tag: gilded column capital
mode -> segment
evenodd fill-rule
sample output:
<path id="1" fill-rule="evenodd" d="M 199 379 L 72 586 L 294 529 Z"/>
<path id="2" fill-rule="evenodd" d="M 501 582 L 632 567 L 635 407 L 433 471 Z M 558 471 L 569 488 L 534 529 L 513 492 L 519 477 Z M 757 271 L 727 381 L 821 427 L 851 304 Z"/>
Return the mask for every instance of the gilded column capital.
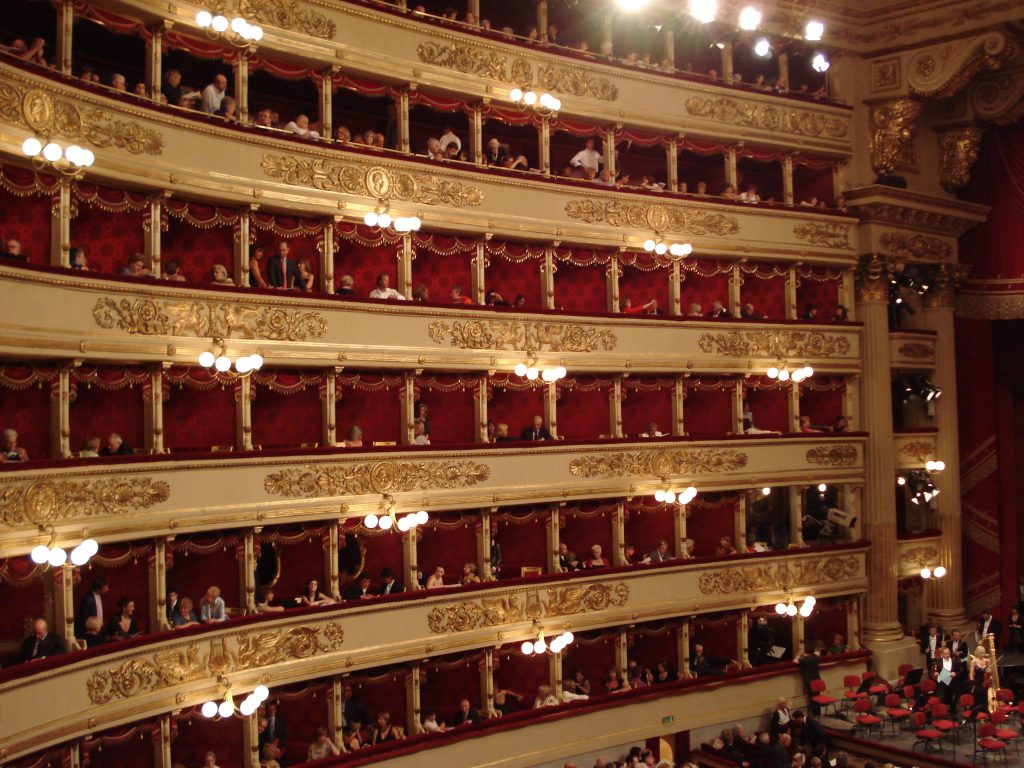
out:
<path id="1" fill-rule="evenodd" d="M 929 287 L 923 298 L 923 304 L 926 309 L 951 309 L 955 306 L 956 290 L 963 282 L 971 269 L 965 265 L 948 265 L 944 263 L 940 263 L 930 270 Z"/>
<path id="2" fill-rule="evenodd" d="M 940 166 L 940 179 L 944 188 L 951 191 L 964 187 L 969 182 L 971 169 L 977 158 L 981 140 L 984 134 L 984 129 L 978 126 L 968 126 L 942 131 L 938 135 Z"/>
<path id="3" fill-rule="evenodd" d="M 862 257 L 856 273 L 856 299 L 857 303 L 874 302 L 888 302 L 889 269 L 885 259 L 881 254 L 873 253 Z"/>
<path id="4" fill-rule="evenodd" d="M 872 105 L 870 114 L 871 130 L 871 160 L 873 169 L 880 175 L 889 174 L 899 166 L 913 164 L 913 144 L 917 131 L 917 124 L 922 108 L 922 103 L 905 97 Z"/>

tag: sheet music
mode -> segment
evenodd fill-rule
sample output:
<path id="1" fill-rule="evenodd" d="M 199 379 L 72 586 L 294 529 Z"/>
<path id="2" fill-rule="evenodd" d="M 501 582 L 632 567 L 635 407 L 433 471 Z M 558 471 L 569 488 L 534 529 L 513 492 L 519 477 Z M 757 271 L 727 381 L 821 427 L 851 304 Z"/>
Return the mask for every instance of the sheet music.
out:
<path id="1" fill-rule="evenodd" d="M 944 667 L 945 666 L 940 666 L 938 677 L 938 683 L 943 684 L 950 685 L 953 680 L 951 672 Z"/>

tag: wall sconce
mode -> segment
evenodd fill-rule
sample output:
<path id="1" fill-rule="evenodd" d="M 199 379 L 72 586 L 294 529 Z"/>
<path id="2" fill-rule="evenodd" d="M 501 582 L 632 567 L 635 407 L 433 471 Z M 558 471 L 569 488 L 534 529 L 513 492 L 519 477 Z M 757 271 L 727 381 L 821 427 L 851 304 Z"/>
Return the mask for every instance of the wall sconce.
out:
<path id="1" fill-rule="evenodd" d="M 533 641 L 528 640 L 523 643 L 521 647 L 522 653 L 527 656 L 544 654 L 549 651 L 553 654 L 558 654 L 574 641 L 574 636 L 572 632 L 568 631 L 564 632 L 552 640 L 550 644 L 545 641 L 543 628 L 539 629 L 537 640 Z"/>
<path id="2" fill-rule="evenodd" d="M 64 548 L 56 545 L 56 532 L 50 527 L 50 542 L 46 545 L 39 545 L 33 548 L 30 553 L 30 559 L 35 563 L 40 565 L 47 564 L 55 568 L 62 566 L 69 561 L 73 566 L 84 566 L 98 551 L 98 543 L 89 537 L 73 548 L 69 556 Z"/>
<path id="3" fill-rule="evenodd" d="M 677 503 L 681 506 L 688 504 L 695 498 L 698 493 L 697 489 L 693 485 L 679 492 L 669 489 L 659 489 L 653 494 L 656 501 L 664 503 Z"/>
<path id="4" fill-rule="evenodd" d="M 216 717 L 227 718 L 237 713 L 244 717 L 250 717 L 269 696 L 269 689 L 264 685 L 257 685 L 252 692 L 236 710 L 230 684 L 223 680 L 225 687 L 225 693 L 222 701 L 211 700 L 204 703 L 201 708 L 201 712 L 204 717 L 211 719 Z"/>
<path id="5" fill-rule="evenodd" d="M 227 373 L 234 366 L 236 374 L 243 376 L 247 375 L 262 368 L 264 361 L 263 357 L 258 353 L 240 357 L 233 361 L 227 354 L 225 339 L 215 336 L 212 340 L 213 351 L 208 350 L 199 354 L 197 358 L 198 364 L 205 368 L 212 368 L 221 373 Z"/>
<path id="6" fill-rule="evenodd" d="M 539 377 L 542 381 L 550 383 L 565 378 L 567 374 L 567 369 L 561 365 L 551 368 L 538 368 L 536 365 L 536 360 L 531 359 L 526 362 L 519 363 L 514 367 L 513 371 L 517 376 L 524 377 L 530 381 L 534 381 Z"/>
<path id="7" fill-rule="evenodd" d="M 780 363 L 780 365 L 769 367 L 766 372 L 766 376 L 771 379 L 777 379 L 783 382 L 787 381 L 791 379 L 798 383 L 812 376 L 815 370 L 809 365 L 790 371 L 787 363 Z"/>
<path id="8" fill-rule="evenodd" d="M 555 116 L 561 107 L 561 100 L 547 93 L 538 94 L 533 91 L 524 91 L 519 88 L 513 88 L 509 94 L 510 100 L 522 109 L 531 109 L 545 116 Z"/>
<path id="9" fill-rule="evenodd" d="M 245 48 L 262 39 L 264 35 L 263 29 L 258 25 L 250 23 L 241 17 L 234 17 L 229 21 L 226 16 L 219 14 L 215 15 L 206 10 L 201 10 L 196 15 L 195 20 L 197 25 L 204 30 L 210 40 L 222 39 L 237 47 Z M 230 28 L 231 34 L 227 34 Z"/>
<path id="10" fill-rule="evenodd" d="M 799 613 L 801 617 L 806 618 L 810 616 L 816 604 L 816 598 L 809 596 L 805 598 L 798 610 L 791 595 L 785 603 L 781 602 L 777 603 L 775 607 L 776 613 L 780 615 L 786 615 L 793 617 Z"/>
<path id="11" fill-rule="evenodd" d="M 80 178 L 84 173 L 84 169 L 94 164 L 95 156 L 92 151 L 73 144 L 64 149 L 59 143 L 51 141 L 45 143 L 36 137 L 28 137 L 22 144 L 22 150 L 24 155 L 32 159 L 33 165 L 38 169 L 49 168 L 67 177 Z"/>
<path id="12" fill-rule="evenodd" d="M 363 525 L 369 529 L 389 530 L 394 527 L 403 532 L 424 524 L 429 521 L 429 515 L 424 509 L 398 518 L 393 498 L 386 494 L 382 500 L 382 507 L 383 513 L 379 515 L 372 513 L 367 515 L 363 521 Z"/>
<path id="13" fill-rule="evenodd" d="M 644 251 L 653 252 L 659 255 L 664 255 L 666 252 L 673 256 L 680 257 L 686 256 L 692 253 L 693 249 L 692 245 L 688 243 L 666 243 L 660 235 L 656 235 L 654 239 L 647 239 L 643 244 Z"/>

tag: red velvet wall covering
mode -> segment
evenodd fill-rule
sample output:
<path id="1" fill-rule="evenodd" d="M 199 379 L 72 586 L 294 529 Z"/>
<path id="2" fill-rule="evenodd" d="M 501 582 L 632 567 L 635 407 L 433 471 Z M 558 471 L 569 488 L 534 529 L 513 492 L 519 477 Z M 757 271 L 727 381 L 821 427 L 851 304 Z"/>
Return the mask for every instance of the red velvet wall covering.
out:
<path id="1" fill-rule="evenodd" d="M 753 418 L 753 425 L 760 429 L 778 431 L 784 434 L 796 431 L 795 425 L 789 419 L 789 408 L 790 383 L 781 384 L 766 377 L 748 379 L 745 383 L 745 398 Z"/>
<path id="2" fill-rule="evenodd" d="M 390 712 L 392 722 L 406 727 L 406 733 L 410 732 L 406 722 L 406 677 L 409 671 L 403 667 L 395 669 L 373 669 L 364 671 L 347 678 L 346 682 L 352 686 L 353 698 L 362 704 L 369 716 L 370 723 L 365 724 L 364 732 L 369 733 L 379 714 L 384 711 Z"/>
<path id="3" fill-rule="evenodd" d="M 363 552 L 363 572 L 371 576 L 374 585 L 379 584 L 379 572 L 386 567 L 391 568 L 401 582 L 409 589 L 409 580 L 403 569 L 402 544 L 402 534 L 394 529 L 384 532 L 377 530 L 369 531 L 363 528 L 359 520 L 346 520 L 344 532 L 355 532 Z"/>
<path id="4" fill-rule="evenodd" d="M 701 311 L 704 316 L 710 311 L 714 300 L 721 300 L 724 306 L 728 304 L 730 267 L 713 261 L 696 259 L 692 261 L 684 262 L 684 268 L 681 272 L 682 285 L 681 290 L 681 311 L 683 315 L 689 315 L 691 305 L 695 303 L 701 305 Z"/>
<path id="5" fill-rule="evenodd" d="M 427 524 L 418 528 L 417 563 L 425 574 L 432 573 L 439 564 L 445 568 L 445 584 L 458 584 L 462 576 L 464 563 L 477 564 L 476 530 L 477 526 L 475 517 L 458 512 L 443 512 L 436 514 L 432 514 Z"/>
<path id="6" fill-rule="evenodd" d="M 80 752 L 83 766 L 90 768 L 124 768 L 128 766 L 150 766 L 154 764 L 153 722 L 148 721 L 103 732 L 92 738 L 83 740 Z M 64 765 L 62 761 L 53 762 L 53 768 Z"/>
<path id="7" fill-rule="evenodd" d="M 547 529 L 551 514 L 545 509 L 539 508 L 535 510 L 528 507 L 506 507 L 492 517 L 492 529 L 502 552 L 501 578 L 519 578 L 521 567 L 542 567 L 547 573 L 550 557 L 547 553 Z"/>
<path id="8" fill-rule="evenodd" d="M 48 457 L 49 452 L 50 386 L 49 382 L 40 382 L 24 389 L 16 390 L 0 385 L 0 412 L 3 423 L 2 428 L 14 428 L 18 433 L 18 444 L 26 450 L 30 459 L 43 459 Z"/>
<path id="9" fill-rule="evenodd" d="M 820 377 L 816 375 L 800 384 L 800 415 L 810 416 L 812 424 L 830 428 L 834 426 L 835 419 L 839 416 L 844 414 L 844 401 L 845 385 L 841 377 Z"/>
<path id="10" fill-rule="evenodd" d="M 639 625 L 628 633 L 628 660 L 637 662 L 639 666 L 648 668 L 656 674 L 658 662 L 665 662 L 671 672 L 677 672 L 678 646 L 678 624 L 674 622 L 654 622 Z"/>
<path id="11" fill-rule="evenodd" d="M 391 384 L 391 379 L 396 377 L 388 377 L 389 387 L 376 391 L 370 391 L 339 381 L 338 387 L 341 397 L 336 406 L 336 415 L 337 433 L 339 441 L 345 439 L 352 425 L 357 425 L 364 431 L 363 444 L 382 441 L 389 442 L 396 442 L 400 439 L 401 420 L 399 387 Z M 380 381 L 381 377 L 374 374 L 360 374 L 360 378 L 373 384 Z"/>
<path id="12" fill-rule="evenodd" d="M 167 547 L 173 558 L 168 564 L 167 584 L 177 588 L 179 595 L 189 597 L 194 601 L 197 617 L 200 611 L 200 601 L 209 587 L 217 585 L 228 608 L 241 606 L 238 558 L 237 549 L 241 546 L 239 537 L 231 534 L 197 535 L 185 538 L 180 537 Z"/>
<path id="13" fill-rule="evenodd" d="M 483 657 L 483 652 L 470 652 L 463 654 L 451 654 L 432 658 L 422 664 L 421 668 L 425 673 L 425 678 L 421 682 L 421 711 L 430 708 L 437 709 L 438 722 L 445 722 L 450 724 L 462 698 L 468 698 L 472 708 L 480 710 L 483 705 L 481 700 L 480 667 Z"/>
<path id="14" fill-rule="evenodd" d="M 771 198 L 776 202 L 781 203 L 783 192 L 782 166 L 780 160 L 768 160 L 764 161 L 750 157 L 739 157 L 737 164 L 737 192 L 744 192 L 750 184 L 756 184 L 761 200 L 767 200 Z"/>
<path id="15" fill-rule="evenodd" d="M 844 643 L 848 643 L 847 630 L 847 615 L 846 610 L 847 604 L 845 600 L 836 600 L 824 599 L 817 602 L 811 616 L 805 619 L 805 640 L 808 646 L 812 646 L 816 642 L 820 641 L 828 647 L 832 647 L 836 635 L 842 636 Z"/>
<path id="16" fill-rule="evenodd" d="M 99 551 L 84 568 L 79 569 L 79 580 L 74 589 L 75 608 L 76 612 L 82 598 L 90 591 L 95 580 L 102 579 L 108 583 L 109 591 L 103 596 L 104 624 L 117 614 L 119 601 L 126 597 L 135 602 L 135 615 L 140 630 L 148 634 L 158 630 L 157 624 L 149 614 L 148 586 L 153 546 L 147 542 L 103 544 Z"/>
<path id="17" fill-rule="evenodd" d="M 720 537 L 727 536 L 734 540 L 736 500 L 735 496 L 724 494 L 700 494 L 690 508 L 691 514 L 687 521 L 687 529 L 688 537 L 694 539 L 695 544 L 694 555 L 699 557 L 715 556 Z"/>
<path id="18" fill-rule="evenodd" d="M 236 411 L 234 385 L 229 383 L 222 387 L 218 386 L 208 390 L 198 390 L 187 387 L 165 387 L 164 420 L 164 432 L 165 446 L 172 448 L 208 450 L 212 445 L 235 445 L 235 435 Z"/>
<path id="19" fill-rule="evenodd" d="M 736 631 L 738 618 L 734 615 L 718 614 L 691 620 L 690 625 L 690 647 L 692 656 L 697 643 L 704 645 L 704 654 L 709 658 L 739 661 Z"/>
<path id="20" fill-rule="evenodd" d="M 296 448 L 305 443 L 318 443 L 321 438 L 321 401 L 317 382 L 312 382 L 295 392 L 283 393 L 263 384 L 256 378 L 254 390 L 255 396 L 251 403 L 253 443 L 264 448 L 289 447 Z M 289 380 L 298 379 L 292 372 L 281 374 Z"/>
<path id="21" fill-rule="evenodd" d="M 742 267 L 741 304 L 752 302 L 756 316 L 775 321 L 786 319 L 786 281 L 788 269 L 780 265 L 757 265 Z"/>
<path id="22" fill-rule="evenodd" d="M 653 497 L 642 497 L 638 503 L 628 505 L 625 525 L 625 543 L 635 546 L 635 557 L 641 559 L 655 549 L 660 540 L 668 541 L 670 554 L 677 555 L 678 547 L 675 542 L 673 512 L 668 506 L 654 502 Z M 646 503 L 652 506 L 641 506 Z"/>
<path id="23" fill-rule="evenodd" d="M 518 711 L 532 708 L 539 686 L 549 684 L 549 666 L 546 657 L 526 656 L 521 652 L 521 643 L 503 646 L 495 652 L 494 686 L 496 691 L 501 689 L 513 691 L 523 696 L 522 700 L 517 702 L 514 698 L 508 696 L 509 711 Z M 564 673 L 570 676 L 569 670 L 565 669 Z"/>
<path id="24" fill-rule="evenodd" d="M 25 196 L 16 196 L 5 188 L 4 178 L 0 176 L 0 238 L 3 238 L 4 248 L 8 239 L 16 239 L 21 243 L 22 253 L 30 264 L 50 264 L 51 197 L 47 194 L 32 194 Z"/>
<path id="25" fill-rule="evenodd" d="M 100 436 L 103 446 L 112 432 L 119 433 L 127 445 L 133 448 L 144 448 L 144 403 L 141 385 L 131 386 L 115 391 L 106 390 L 78 382 L 77 395 L 70 405 L 71 450 L 79 450 L 87 439 L 93 436 Z"/>
<path id="26" fill-rule="evenodd" d="M 808 304 L 814 304 L 817 309 L 817 318 L 822 321 L 831 321 L 835 315 L 835 310 L 839 303 L 839 296 L 841 288 L 841 272 L 837 270 L 831 270 L 816 268 L 799 267 L 797 271 L 798 278 L 796 294 L 797 298 L 797 311 L 798 317 L 804 317 Z"/>
<path id="27" fill-rule="evenodd" d="M 563 653 L 563 669 L 567 677 L 571 677 L 577 670 L 582 670 L 591 683 L 591 689 L 594 694 L 604 692 L 603 680 L 608 671 L 615 667 L 615 645 L 618 634 L 617 630 L 597 630 L 575 633 L 575 640 Z"/>
<path id="28" fill-rule="evenodd" d="M 242 732 L 234 718 L 209 720 L 202 716 L 197 707 L 175 716 L 177 737 L 172 736 L 171 749 L 173 762 L 189 766 L 203 766 L 207 750 L 213 750 L 217 756 L 216 764 L 221 768 L 242 768 Z"/>
<path id="29" fill-rule="evenodd" d="M 451 289 L 456 286 L 461 287 L 463 296 L 473 299 L 471 259 L 473 253 L 466 251 L 454 253 L 450 255 L 441 255 L 421 246 L 415 249 L 415 258 L 412 263 L 413 277 L 412 283 L 415 288 L 425 284 L 428 288 L 430 301 L 441 303 L 449 302 Z M 443 247 L 441 239 L 454 243 L 454 238 L 443 238 L 435 236 L 438 241 L 438 247 Z"/>
<path id="30" fill-rule="evenodd" d="M 161 260 L 164 265 L 170 260 L 177 260 L 181 266 L 181 272 L 192 282 L 203 284 L 211 283 L 213 278 L 213 264 L 221 264 L 227 268 L 229 275 L 233 273 L 234 253 L 234 236 L 233 227 L 223 226 L 200 229 L 183 220 L 168 216 L 168 228 L 161 236 Z"/>
<path id="31" fill-rule="evenodd" d="M 52 579 L 52 574 L 35 565 L 28 557 L 24 556 L 0 561 L 0 596 L 6 609 L 0 613 L 0 636 L 12 642 L 19 642 L 27 636 L 32 620 L 44 616 L 45 607 L 44 578 Z M 2 661 L 4 667 L 16 662 L 17 648 Z"/>
<path id="32" fill-rule="evenodd" d="M 672 433 L 672 403 L 674 384 L 670 378 L 640 377 L 631 377 L 623 383 L 622 418 L 622 430 L 625 436 L 637 436 L 647 431 L 650 422 L 655 422 L 659 431 L 665 434 Z"/>
<path id="33" fill-rule="evenodd" d="M 614 505 L 594 502 L 579 502 L 563 508 L 560 514 L 560 532 L 559 541 L 566 543 L 571 551 L 575 552 L 581 564 L 590 559 L 592 546 L 599 545 L 602 549 L 602 556 L 607 563 L 614 564 L 614 553 L 612 545 L 612 518 Z"/>
<path id="34" fill-rule="evenodd" d="M 598 264 L 579 266 L 562 260 L 557 265 L 555 276 L 555 306 L 567 312 L 606 312 L 608 308 L 607 299 L 607 284 L 604 265 Z"/>
<path id="35" fill-rule="evenodd" d="M 399 248 L 399 238 L 371 230 L 361 224 L 355 227 L 336 224 L 335 231 L 334 271 L 336 289 L 340 284 L 341 277 L 347 274 L 353 277 L 355 295 L 360 298 L 366 298 L 375 286 L 377 276 L 381 273 L 387 273 L 391 279 L 391 287 L 396 287 L 396 258 Z"/>
<path id="36" fill-rule="evenodd" d="M 311 579 L 318 579 L 320 592 L 330 593 L 330 586 L 326 579 L 324 568 L 324 534 L 318 529 L 305 530 L 280 530 L 278 540 L 275 544 L 280 566 L 280 575 L 274 588 L 276 601 L 286 600 L 305 594 L 307 582 Z M 272 546 L 269 541 L 262 546 Z"/>
<path id="37" fill-rule="evenodd" d="M 329 685 L 311 683 L 302 683 L 272 690 L 271 701 L 276 701 L 278 705 L 278 716 L 282 718 L 286 726 L 285 755 L 288 764 L 294 765 L 304 761 L 308 753 L 308 747 L 315 740 L 317 728 L 328 726 L 328 697 Z"/>
<path id="38" fill-rule="evenodd" d="M 431 431 L 430 435 L 431 443 L 471 443 L 476 441 L 474 414 L 475 397 L 473 387 L 474 380 L 469 375 L 461 378 L 467 381 L 467 389 L 460 388 L 451 383 L 460 381 L 459 375 L 431 377 L 431 381 L 437 381 L 443 386 L 456 386 L 451 392 L 425 385 L 421 387 L 418 401 L 427 404 Z"/>
<path id="39" fill-rule="evenodd" d="M 732 412 L 732 381 L 725 379 L 717 380 L 709 378 L 699 384 L 692 379 L 687 380 L 686 400 L 684 406 L 684 425 L 686 433 L 691 436 L 706 435 L 720 436 L 731 433 L 735 429 Z M 727 385 L 716 389 L 705 389 L 704 386 L 718 386 Z"/>
<path id="40" fill-rule="evenodd" d="M 708 194 L 719 194 L 725 184 L 725 159 L 723 155 L 716 152 L 709 154 L 699 154 L 688 150 L 680 152 L 678 162 L 678 171 L 680 184 L 686 183 L 689 193 L 696 194 L 699 181 L 705 181 L 708 186 Z"/>
<path id="41" fill-rule="evenodd" d="M 539 259 L 529 258 L 519 261 L 514 261 L 502 255 L 489 252 L 488 257 L 489 265 L 486 269 L 486 288 L 495 288 L 511 306 L 517 294 L 522 294 L 526 301 L 526 309 L 542 308 L 540 270 L 542 263 Z M 509 250 L 516 258 L 525 251 L 521 248 L 516 248 L 510 243 Z"/>
<path id="42" fill-rule="evenodd" d="M 669 309 L 668 290 L 669 271 L 664 268 L 654 268 L 649 258 L 645 255 L 637 255 L 636 259 L 639 266 L 622 265 L 622 274 L 619 280 L 619 290 L 620 300 L 631 299 L 633 307 L 648 303 L 652 299 L 656 300 L 659 313 L 667 313 Z"/>
<path id="43" fill-rule="evenodd" d="M 141 253 L 144 248 L 143 212 L 139 210 L 111 211 L 78 199 L 78 215 L 71 220 L 71 245 L 85 247 L 89 266 L 92 271 L 116 274 L 127 265 L 128 257 L 135 253 Z"/>
<path id="44" fill-rule="evenodd" d="M 488 403 L 488 420 L 496 424 L 503 422 L 509 424 L 509 436 L 517 438 L 525 427 L 529 426 L 533 415 L 544 415 L 544 393 L 545 385 L 532 386 L 525 390 L 501 388 L 495 385 L 491 391 L 491 397 Z"/>
<path id="45" fill-rule="evenodd" d="M 802 164 L 795 164 L 793 170 L 793 180 L 794 202 L 799 204 L 816 197 L 819 202 L 824 201 L 829 207 L 834 204 L 833 174 L 831 164 L 823 168 L 814 167 Z"/>
<path id="46" fill-rule="evenodd" d="M 611 380 L 587 376 L 577 376 L 559 381 L 557 385 L 560 396 L 557 402 L 556 410 L 559 436 L 568 439 L 597 439 L 602 435 L 609 435 L 613 433 L 610 421 Z"/>

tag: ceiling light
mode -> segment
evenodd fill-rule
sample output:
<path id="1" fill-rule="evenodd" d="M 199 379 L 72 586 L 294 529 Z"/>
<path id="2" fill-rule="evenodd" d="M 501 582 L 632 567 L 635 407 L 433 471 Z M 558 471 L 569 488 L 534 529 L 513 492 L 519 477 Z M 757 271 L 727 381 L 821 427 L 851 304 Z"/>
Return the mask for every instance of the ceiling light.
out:
<path id="1" fill-rule="evenodd" d="M 809 41 L 821 41 L 824 31 L 824 25 L 821 21 L 815 20 L 811 20 L 806 23 L 804 38 Z"/>
<path id="2" fill-rule="evenodd" d="M 767 38 L 760 38 L 755 42 L 754 51 L 759 57 L 768 57 L 771 52 L 771 44 Z"/>
<path id="3" fill-rule="evenodd" d="M 921 578 L 926 580 L 930 579 L 933 575 L 931 569 L 926 566 L 921 569 L 920 574 Z"/>
<path id="4" fill-rule="evenodd" d="M 760 10 L 752 6 L 747 6 L 741 10 L 738 22 L 740 29 L 751 31 L 758 29 L 761 23 L 762 18 L 762 14 Z"/>
<path id="5" fill-rule="evenodd" d="M 822 493 L 825 493 L 827 490 L 827 485 L 823 483 L 822 483 L 817 486 L 817 490 Z"/>
<path id="6" fill-rule="evenodd" d="M 907 481 L 905 477 L 901 476 L 898 476 L 897 480 L 897 484 L 900 486 L 905 486 Z"/>
<path id="7" fill-rule="evenodd" d="M 209 11 L 205 10 L 201 10 L 195 15 L 196 22 L 199 27 L 204 28 L 211 26 L 213 17 Z"/>
<path id="8" fill-rule="evenodd" d="M 717 13 L 717 0 L 690 0 L 689 10 L 691 15 L 700 22 L 706 24 L 715 21 Z"/>
<path id="9" fill-rule="evenodd" d="M 229 22 L 227 18 L 222 15 L 218 15 L 213 17 L 211 24 L 213 30 L 219 33 L 225 32 L 229 26 Z"/>

